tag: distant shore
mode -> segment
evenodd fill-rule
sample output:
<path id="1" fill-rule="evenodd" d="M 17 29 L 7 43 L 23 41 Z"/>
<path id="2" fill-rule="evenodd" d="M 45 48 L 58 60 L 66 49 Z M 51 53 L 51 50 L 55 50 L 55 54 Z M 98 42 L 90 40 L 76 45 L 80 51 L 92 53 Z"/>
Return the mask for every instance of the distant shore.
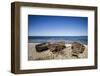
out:
<path id="1" fill-rule="evenodd" d="M 43 60 L 56 59 L 77 59 L 77 58 L 71 55 L 72 50 L 71 49 L 71 44 L 65 44 L 66 48 L 62 50 L 64 52 L 60 54 L 61 53 L 56 53 L 54 54 L 49 50 L 44 51 L 39 53 L 39 52 L 36 51 L 35 46 L 40 43 L 28 43 L 28 60 Z M 84 52 L 81 54 L 79 54 L 79 58 L 87 58 L 88 56 L 88 46 L 84 44 L 85 48 Z"/>

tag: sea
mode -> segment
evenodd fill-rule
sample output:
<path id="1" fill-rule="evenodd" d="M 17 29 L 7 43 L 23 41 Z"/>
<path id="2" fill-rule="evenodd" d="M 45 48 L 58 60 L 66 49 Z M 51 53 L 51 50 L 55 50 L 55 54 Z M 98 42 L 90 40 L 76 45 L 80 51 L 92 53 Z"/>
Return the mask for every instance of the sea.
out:
<path id="1" fill-rule="evenodd" d="M 51 42 L 57 42 L 64 41 L 66 43 L 81 42 L 79 43 L 86 44 L 87 46 L 88 42 L 88 36 L 28 36 L 28 42 L 31 43 L 38 43 Z"/>

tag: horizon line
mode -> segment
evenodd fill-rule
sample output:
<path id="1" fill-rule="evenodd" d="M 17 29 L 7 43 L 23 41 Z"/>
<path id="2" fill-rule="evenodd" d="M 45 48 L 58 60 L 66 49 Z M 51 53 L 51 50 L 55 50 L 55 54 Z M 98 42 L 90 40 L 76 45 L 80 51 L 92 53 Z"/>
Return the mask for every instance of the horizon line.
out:
<path id="1" fill-rule="evenodd" d="M 78 35 L 81 36 L 88 36 L 86 35 Z"/>

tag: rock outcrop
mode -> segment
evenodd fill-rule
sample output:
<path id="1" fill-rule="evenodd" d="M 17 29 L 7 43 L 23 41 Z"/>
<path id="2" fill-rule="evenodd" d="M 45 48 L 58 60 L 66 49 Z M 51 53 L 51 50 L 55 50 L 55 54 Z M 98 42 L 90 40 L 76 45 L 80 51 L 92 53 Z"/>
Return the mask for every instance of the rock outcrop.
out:
<path id="1" fill-rule="evenodd" d="M 61 51 L 66 47 L 64 42 L 50 42 L 46 43 L 42 43 L 35 46 L 37 52 L 41 52 L 45 51 L 49 49 L 50 51 L 54 53 L 54 52 L 58 52 Z"/>
<path id="2" fill-rule="evenodd" d="M 49 43 L 49 46 L 48 47 L 50 50 L 51 51 L 54 53 L 62 51 L 65 47 L 66 49 L 65 42 L 56 42 L 54 43 Z"/>
<path id="3" fill-rule="evenodd" d="M 73 42 L 71 47 L 72 51 L 72 56 L 74 56 L 78 57 L 79 54 L 84 52 L 85 48 L 86 47 L 82 44 L 78 42 Z"/>
<path id="4" fill-rule="evenodd" d="M 48 43 L 42 43 L 35 46 L 37 52 L 42 52 L 48 50 Z"/>

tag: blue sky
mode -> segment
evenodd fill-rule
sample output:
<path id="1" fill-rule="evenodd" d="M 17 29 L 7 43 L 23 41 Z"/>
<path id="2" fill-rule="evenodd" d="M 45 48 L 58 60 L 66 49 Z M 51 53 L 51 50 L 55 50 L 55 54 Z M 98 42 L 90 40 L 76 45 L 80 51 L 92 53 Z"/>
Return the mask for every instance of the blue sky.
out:
<path id="1" fill-rule="evenodd" d="M 88 32 L 88 18 L 86 17 L 78 17 L 64 16 L 54 16 L 40 15 L 28 15 L 28 35 L 31 36 L 87 36 Z"/>

